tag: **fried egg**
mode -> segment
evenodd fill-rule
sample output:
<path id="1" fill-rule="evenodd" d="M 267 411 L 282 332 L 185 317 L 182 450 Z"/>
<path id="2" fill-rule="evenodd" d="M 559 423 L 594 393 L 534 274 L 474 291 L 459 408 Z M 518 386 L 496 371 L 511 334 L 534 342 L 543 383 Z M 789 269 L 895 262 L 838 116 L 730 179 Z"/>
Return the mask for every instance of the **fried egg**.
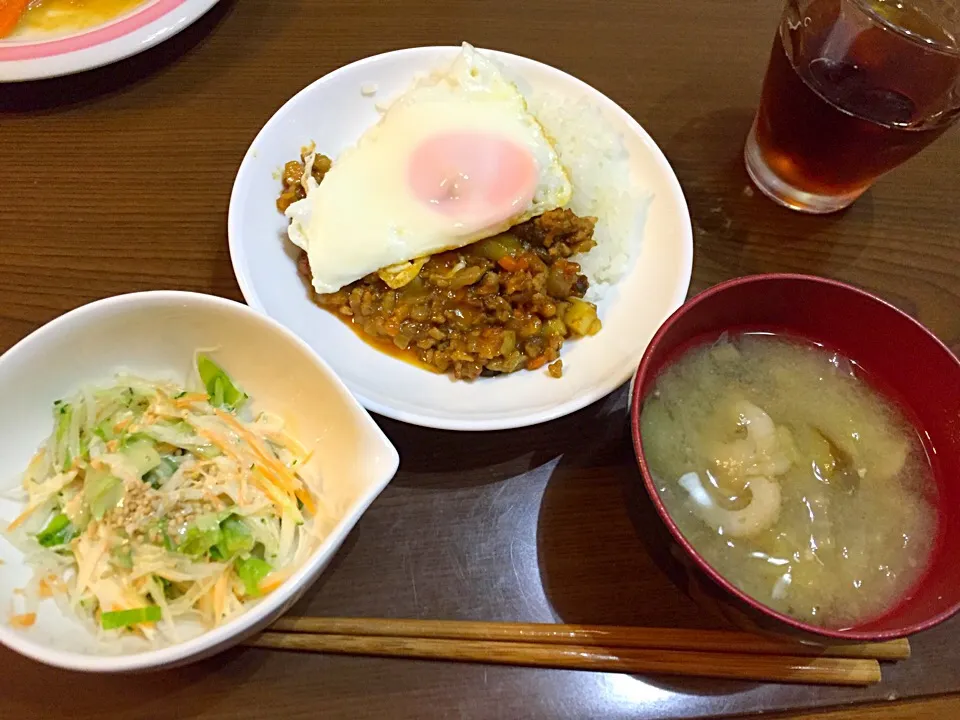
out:
<path id="1" fill-rule="evenodd" d="M 466 44 L 449 68 L 422 79 L 390 105 L 377 124 L 366 130 L 355 145 L 340 155 L 319 185 L 309 176 L 306 197 L 287 208 L 289 240 L 307 252 L 316 292 L 329 293 L 376 271 L 394 288 L 415 277 L 425 257 L 486 238 L 569 202 L 573 189 L 556 151 L 515 84 L 508 80 L 494 63 Z"/>

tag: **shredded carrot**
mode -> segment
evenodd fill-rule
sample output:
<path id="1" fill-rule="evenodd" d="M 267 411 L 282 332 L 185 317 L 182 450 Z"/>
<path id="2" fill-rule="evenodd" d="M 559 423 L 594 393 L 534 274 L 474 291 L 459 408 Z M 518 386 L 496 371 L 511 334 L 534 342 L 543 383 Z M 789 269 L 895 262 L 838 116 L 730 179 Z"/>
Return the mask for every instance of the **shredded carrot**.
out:
<path id="1" fill-rule="evenodd" d="M 306 466 L 309 463 L 313 456 L 315 451 L 315 447 L 308 452 L 298 461 L 297 466 L 298 468 Z"/>
<path id="2" fill-rule="evenodd" d="M 311 515 L 316 515 L 316 505 L 309 491 L 303 488 L 301 488 L 296 491 L 295 496 L 302 502 L 304 506 Z"/>
<path id="3" fill-rule="evenodd" d="M 223 616 L 226 602 L 226 593 L 229 581 L 230 572 L 228 568 L 218 579 L 213 589 L 213 599 L 214 623 L 218 624 Z"/>
<path id="4" fill-rule="evenodd" d="M 252 476 L 254 481 L 270 498 L 276 507 L 277 511 L 281 514 L 289 502 L 289 497 L 278 488 L 263 474 L 261 469 L 257 467 L 257 471 Z"/>
<path id="5" fill-rule="evenodd" d="M 7 532 L 10 532 L 14 530 L 26 521 L 39 506 L 40 505 L 28 505 L 24 511 L 7 526 Z"/>
<path id="6" fill-rule="evenodd" d="M 290 435 L 283 429 L 272 431 L 267 431 L 269 435 L 275 442 L 279 439 L 279 443 L 288 449 L 292 449 L 296 455 L 302 456 L 307 454 L 306 448 L 295 438 Z"/>
<path id="7" fill-rule="evenodd" d="M 106 445 L 107 450 L 112 453 L 116 451 L 119 447 L 119 441 L 115 439 L 110 441 Z"/>
<path id="8" fill-rule="evenodd" d="M 130 416 L 119 421 L 114 425 L 113 430 L 114 433 L 118 433 L 127 427 L 132 423 L 132 419 Z"/>
<path id="9" fill-rule="evenodd" d="M 268 594 L 274 591 L 288 579 L 290 575 L 290 571 L 286 570 L 280 570 L 269 573 L 260 583 L 258 587 L 262 594 Z"/>
<path id="10" fill-rule="evenodd" d="M 255 465 L 260 472 L 287 493 L 288 497 L 295 494 L 297 488 L 290 488 L 283 478 L 277 476 L 277 474 L 270 468 L 259 462 L 255 462 Z"/>
<path id="11" fill-rule="evenodd" d="M 33 626 L 36 621 L 36 613 L 25 613 L 23 614 L 15 614 L 10 617 L 10 626 L 17 628 L 27 628 Z"/>
<path id="12" fill-rule="evenodd" d="M 267 467 L 263 467 L 259 462 L 254 462 L 254 469 L 258 471 L 262 477 L 253 476 L 255 481 L 274 502 L 278 510 L 282 512 L 283 508 L 289 501 L 289 493 L 284 493 L 271 482 L 272 475 Z M 215 433 L 202 428 L 196 428 L 198 434 L 214 444 L 226 453 L 230 454 L 239 461 L 243 462 L 225 440 Z"/>
<path id="13" fill-rule="evenodd" d="M 296 496 L 304 505 L 311 515 L 316 515 L 317 507 L 313 499 L 312 494 L 304 481 L 300 478 L 303 486 L 295 492 Z M 308 452 L 303 457 L 297 464 L 298 469 L 303 467 L 310 462 L 314 454 L 315 447 Z"/>
<path id="14" fill-rule="evenodd" d="M 26 521 L 30 516 L 38 507 L 42 506 L 43 502 L 37 503 L 29 504 L 20 515 L 16 517 L 13 521 L 9 523 L 6 529 L 8 533 L 14 530 Z M 60 487 L 65 487 L 71 483 L 76 478 L 76 472 L 71 470 L 64 476 L 65 480 Z"/>
<path id="15" fill-rule="evenodd" d="M 237 435 L 247 442 L 256 455 L 277 475 L 281 486 L 290 493 L 294 492 L 299 484 L 297 478 L 281 463 L 263 450 L 259 440 L 245 428 L 232 416 L 218 409 L 214 411 L 218 417 L 234 430 Z"/>
<path id="16" fill-rule="evenodd" d="M 41 578 L 38 584 L 38 593 L 40 598 L 47 598 L 52 597 L 53 593 L 52 589 L 48 583 L 46 578 Z"/>
<path id="17" fill-rule="evenodd" d="M 26 474 L 24 473 L 22 484 L 24 488 L 28 488 L 28 477 L 36 465 L 42 460 L 46 453 L 46 449 L 41 449 L 32 457 L 28 465 Z"/>
<path id="18" fill-rule="evenodd" d="M 34 505 L 34 507 L 28 506 L 20 515 L 8 524 L 6 531 L 10 532 L 14 530 L 27 520 L 36 508 Z"/>
<path id="19" fill-rule="evenodd" d="M 189 406 L 196 402 L 202 402 L 208 400 L 208 396 L 204 393 L 189 393 L 181 397 L 177 398 L 173 401 L 174 406 L 178 408 L 184 408 Z"/>
<path id="20" fill-rule="evenodd" d="M 66 593 L 68 590 L 67 584 L 60 578 L 54 575 L 49 575 L 47 579 L 48 584 L 53 592 L 58 593 Z"/>

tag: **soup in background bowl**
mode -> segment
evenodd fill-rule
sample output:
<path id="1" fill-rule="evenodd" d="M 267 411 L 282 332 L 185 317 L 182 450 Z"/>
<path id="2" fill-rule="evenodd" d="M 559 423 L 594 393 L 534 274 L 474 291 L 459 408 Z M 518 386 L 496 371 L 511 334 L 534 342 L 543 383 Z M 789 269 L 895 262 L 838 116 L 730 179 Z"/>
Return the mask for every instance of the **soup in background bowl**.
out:
<path id="1" fill-rule="evenodd" d="M 960 361 L 928 330 L 894 307 L 856 288 L 821 278 L 792 275 L 762 275 L 727 281 L 692 299 L 666 321 L 646 351 L 634 383 L 631 415 L 635 448 L 647 492 L 688 564 L 707 574 L 716 590 L 703 595 L 723 597 L 744 625 L 777 631 L 792 630 L 811 639 L 879 640 L 903 636 L 930 627 L 960 610 L 960 569 L 949 557 L 960 545 L 960 374 Z M 833 515 L 821 508 L 813 515 L 848 523 L 859 508 L 856 491 L 861 490 L 865 512 L 877 518 L 876 530 L 860 548 L 876 558 L 889 557 L 900 566 L 894 583 L 886 580 L 883 594 L 842 613 L 844 591 L 831 575 L 807 571 L 801 607 L 783 602 L 783 582 L 775 589 L 776 573 L 748 560 L 751 551 L 771 551 L 774 560 L 801 549 L 772 542 L 792 529 L 794 545 L 804 528 L 788 510 L 820 486 L 783 458 L 806 464 L 812 447 L 826 447 L 824 458 L 834 464 L 823 487 L 839 511 Z M 683 421 L 700 428 L 723 417 L 723 406 L 729 403 L 733 417 L 710 440 L 727 450 L 748 444 L 747 427 L 738 424 L 744 402 L 770 416 L 779 439 L 761 452 L 784 512 L 770 516 L 736 512 L 751 504 L 735 495 L 738 486 L 702 465 L 698 473 L 686 473 L 697 461 L 670 457 L 671 438 L 688 447 L 700 439 L 683 438 Z M 881 416 L 871 429 L 878 439 L 861 456 L 833 430 L 843 418 L 817 420 L 817 406 L 794 387 L 795 402 L 783 396 L 802 370 L 804 356 L 815 364 L 837 358 L 841 386 L 831 385 L 831 398 L 844 387 L 869 399 L 858 410 Z M 889 545 L 900 531 L 887 526 L 904 522 L 917 549 L 905 554 Z M 657 436 L 641 418 L 645 407 L 661 406 Z M 821 535 L 856 544 L 858 532 L 825 533 Z M 719 355 L 704 375 L 703 357 L 696 368 L 697 353 Z M 670 388 L 670 414 L 653 392 Z M 696 391 L 713 397 L 678 403 L 678 396 Z M 708 503 L 705 492 L 719 490 L 727 495 L 720 504 Z M 817 616 L 816 595 L 821 584 L 827 615 Z M 834 401 L 824 411 L 836 414 L 845 401 Z M 763 525 L 734 527 L 741 520 Z M 763 490 L 762 480 L 753 483 L 753 490 Z M 764 423 L 757 415 L 754 432 Z M 756 466 L 746 474 L 760 475 Z M 834 562 L 847 562 L 834 553 Z"/>

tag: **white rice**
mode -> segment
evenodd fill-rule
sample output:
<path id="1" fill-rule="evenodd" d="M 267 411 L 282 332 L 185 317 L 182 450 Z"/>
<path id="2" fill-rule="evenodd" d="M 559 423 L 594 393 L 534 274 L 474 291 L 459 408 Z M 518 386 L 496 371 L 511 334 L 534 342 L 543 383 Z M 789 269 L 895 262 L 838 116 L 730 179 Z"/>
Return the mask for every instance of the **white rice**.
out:
<path id="1" fill-rule="evenodd" d="M 574 100 L 547 93 L 535 94 L 528 98 L 529 109 L 535 115 L 554 144 L 573 185 L 573 196 L 567 207 L 579 216 L 593 216 L 597 218 L 594 237 L 598 245 L 588 253 L 575 257 L 592 283 L 586 298 L 597 303 L 602 298 L 609 286 L 615 284 L 631 266 L 639 251 L 643 236 L 647 211 L 653 195 L 640 187 L 632 175 L 628 151 L 621 136 L 613 129 L 598 108 L 585 98 Z"/>

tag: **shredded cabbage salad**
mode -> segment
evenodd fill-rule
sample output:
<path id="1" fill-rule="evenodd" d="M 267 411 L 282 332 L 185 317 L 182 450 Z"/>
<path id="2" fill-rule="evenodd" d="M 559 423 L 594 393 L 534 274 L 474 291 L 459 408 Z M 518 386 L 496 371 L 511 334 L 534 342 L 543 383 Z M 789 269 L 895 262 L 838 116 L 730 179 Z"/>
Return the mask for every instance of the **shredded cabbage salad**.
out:
<path id="1" fill-rule="evenodd" d="M 50 597 L 94 626 L 104 640 L 134 634 L 160 645 L 177 641 L 179 621 L 190 619 L 212 628 L 243 611 L 251 602 L 277 588 L 310 553 L 323 534 L 315 517 L 324 514 L 316 479 L 304 470 L 311 454 L 287 432 L 281 419 L 268 413 L 249 413 L 247 395 L 205 354 L 197 354 L 196 367 L 205 392 L 189 392 L 174 383 L 120 375 L 112 388 L 87 388 L 53 406 L 54 431 L 29 464 L 22 481 L 26 508 L 6 529 L 35 573 L 23 591 L 24 612 L 12 616 L 11 624 L 22 628 L 33 624 L 38 599 Z"/>

